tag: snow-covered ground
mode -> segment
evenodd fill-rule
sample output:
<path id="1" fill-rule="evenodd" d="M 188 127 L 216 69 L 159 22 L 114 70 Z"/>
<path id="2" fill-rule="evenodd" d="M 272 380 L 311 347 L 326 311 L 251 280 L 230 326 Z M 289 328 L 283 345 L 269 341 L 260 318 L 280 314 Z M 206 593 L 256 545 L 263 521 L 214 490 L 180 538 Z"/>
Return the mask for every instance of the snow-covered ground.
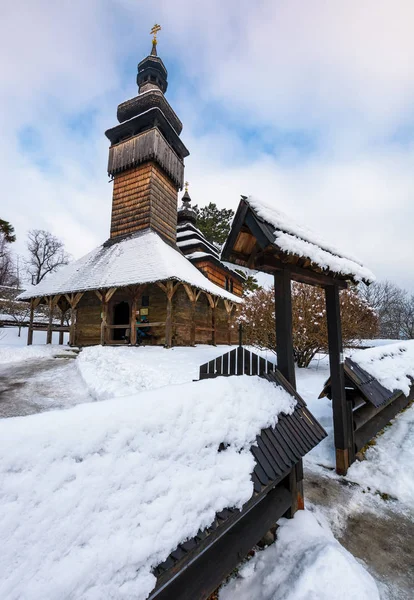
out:
<path id="1" fill-rule="evenodd" d="M 54 332 L 52 336 L 52 345 L 46 345 L 46 331 L 33 331 L 33 345 L 27 347 L 27 328 L 22 328 L 20 337 L 17 327 L 2 327 L 0 330 L 0 364 L 11 362 L 17 362 L 31 358 L 49 357 L 64 349 L 67 349 L 68 334 L 64 333 L 64 346 L 58 346 L 59 332 Z"/>
<path id="2" fill-rule="evenodd" d="M 328 525 L 306 509 L 297 513 L 293 520 L 280 519 L 276 543 L 258 554 L 243 566 L 238 576 L 222 589 L 219 596 L 221 600 L 378 600 L 379 594 L 375 581 L 364 568 L 334 537 Z"/>
<path id="3" fill-rule="evenodd" d="M 153 582 L 147 566 L 161 561 L 172 542 L 174 532 L 168 517 L 161 527 L 154 519 L 155 503 L 148 505 L 143 512 L 137 508 L 146 493 L 137 484 L 138 477 L 149 476 L 137 444 L 145 439 L 144 447 L 154 445 L 153 464 L 161 465 L 167 482 L 171 455 L 177 465 L 195 477 L 183 440 L 202 423 L 214 430 L 210 418 L 220 416 L 220 439 L 223 427 L 229 436 L 243 409 L 243 392 L 238 387 L 245 378 L 221 379 L 221 401 L 206 393 L 205 405 L 193 391 L 216 384 L 210 381 L 194 384 L 200 365 L 227 351 L 229 347 L 163 348 L 96 347 L 83 350 L 77 360 L 52 359 L 63 347 L 49 346 L 20 347 L 0 339 L 0 367 L 20 369 L 28 364 L 40 370 L 32 374 L 33 382 L 41 378 L 40 366 L 53 361 L 62 365 L 57 381 L 63 400 L 57 407 L 69 410 L 0 421 L 3 464 L 1 509 L 8 519 L 1 519 L 6 560 L 1 560 L 0 598 L 65 598 L 137 597 L 133 581 L 138 563 L 147 590 Z M 307 369 L 296 370 L 298 390 L 329 436 L 305 458 L 305 473 L 312 482 L 310 510 L 282 524 L 276 545 L 260 553 L 242 569 L 242 575 L 220 593 L 223 600 L 341 599 L 347 589 L 347 598 L 377 599 L 376 588 L 366 571 L 329 533 L 328 526 L 358 558 L 365 558 L 367 551 L 358 553 L 346 535 L 347 522 L 365 514 L 389 523 L 391 541 L 394 532 L 393 515 L 414 518 L 414 406 L 405 411 L 366 454 L 366 460 L 352 466 L 346 479 L 335 476 L 331 401 L 317 398 L 330 372 L 327 357 L 320 357 Z M 217 475 L 216 438 L 209 438 L 204 457 L 212 467 L 210 485 Z M 404 600 L 411 597 L 379 580 L 381 599 Z M 145 488 L 152 499 L 166 491 L 153 470 Z M 167 439 L 172 423 L 181 437 L 175 455 Z M 238 411 L 222 414 L 217 408 L 236 402 L 232 390 L 238 391 Z M 146 514 L 148 543 L 138 544 L 137 530 L 144 533 L 142 515 Z M 201 503 L 197 519 L 213 510 L 215 499 L 207 506 Z M 248 413 L 252 429 L 258 426 L 262 415 Z M 397 499 L 386 503 L 375 492 L 386 493 Z M 79 402 L 95 401 L 73 409 L 73 394 Z M 153 418 L 161 416 L 162 428 L 155 430 Z M 333 493 L 340 494 L 325 504 L 319 501 Z M 336 577 L 346 581 L 342 587 L 332 586 Z M 232 457 L 241 464 L 246 457 L 244 452 Z M 208 470 L 198 475 L 201 487 Z M 46 590 L 47 585 L 59 579 L 58 586 Z M 26 594 L 29 573 L 34 575 Z M 376 565 L 367 567 L 377 577 Z M 233 447 L 244 443 L 240 435 Z M 398 543 L 391 552 L 398 557 Z M 173 415 L 171 406 L 182 407 Z M 186 515 L 188 506 L 178 506 Z M 182 493 L 185 503 L 193 500 Z M 26 351 L 39 352 L 30 358 Z M 268 352 L 267 358 L 274 361 L 274 355 Z M 240 484 L 240 495 L 247 488 Z"/>
<path id="4" fill-rule="evenodd" d="M 0 563 L 0 598 L 11 600 L 27 600 L 73 598 L 122 598 L 144 600 L 157 582 L 150 570 L 162 562 L 178 545 L 212 523 L 216 513 L 227 507 L 241 507 L 253 494 L 253 486 L 250 475 L 254 467 L 254 459 L 249 448 L 262 428 L 274 425 L 280 412 L 290 413 L 296 402 L 285 390 L 257 377 L 242 376 L 179 384 L 160 389 L 97 403 L 84 404 L 67 410 L 0 421 L 1 486 L 0 499 L 4 518 L 0 519 L 0 538 L 2 542 L 2 559 Z"/>

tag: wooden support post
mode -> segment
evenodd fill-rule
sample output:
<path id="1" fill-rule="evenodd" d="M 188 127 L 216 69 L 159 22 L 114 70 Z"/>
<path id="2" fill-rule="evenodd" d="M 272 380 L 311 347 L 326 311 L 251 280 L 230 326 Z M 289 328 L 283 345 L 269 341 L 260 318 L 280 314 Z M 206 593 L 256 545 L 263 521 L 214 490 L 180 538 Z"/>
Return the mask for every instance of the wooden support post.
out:
<path id="1" fill-rule="evenodd" d="M 105 345 L 107 336 L 106 334 L 107 330 L 108 312 L 108 301 L 105 300 L 105 296 L 104 293 L 102 297 L 101 316 L 101 330 L 100 341 L 101 345 Z"/>
<path id="2" fill-rule="evenodd" d="M 167 308 L 166 316 L 165 335 L 165 347 L 169 349 L 172 345 L 172 309 L 173 287 L 173 282 L 169 280 L 166 284 Z"/>
<path id="3" fill-rule="evenodd" d="M 291 278 L 291 272 L 287 269 L 283 269 L 275 272 L 274 280 L 275 296 L 276 342 L 277 362 L 277 368 L 296 390 L 296 383 L 293 344 L 292 309 Z M 301 458 L 292 470 L 289 477 L 289 489 L 291 493 L 292 503 L 288 516 L 293 517 L 296 511 L 304 508 L 303 493 L 303 467 Z"/>
<path id="4" fill-rule="evenodd" d="M 137 333 L 136 326 L 136 314 L 138 303 L 138 292 L 132 296 L 131 308 L 130 331 L 130 341 L 131 345 L 135 345 L 136 343 L 136 337 Z"/>
<path id="5" fill-rule="evenodd" d="M 65 332 L 61 331 L 59 333 L 59 345 L 63 345 L 64 341 L 64 333 Z M 61 313 L 60 326 L 63 327 L 64 323 L 64 312 L 62 308 L 61 309 Z"/>
<path id="6" fill-rule="evenodd" d="M 157 285 L 166 293 L 167 299 L 167 309 L 165 329 L 165 347 L 169 349 L 172 345 L 172 299 L 180 283 L 179 281 L 175 285 L 172 281 L 167 281 L 165 284 L 161 282 L 157 282 Z"/>
<path id="7" fill-rule="evenodd" d="M 292 386 L 296 389 L 295 371 L 293 345 L 292 319 L 291 275 L 288 269 L 284 269 L 275 272 L 274 279 L 275 296 L 276 330 L 276 339 L 277 367 Z"/>
<path id="8" fill-rule="evenodd" d="M 212 346 L 216 346 L 217 339 L 216 324 L 216 302 L 213 302 L 212 311 Z"/>
<path id="9" fill-rule="evenodd" d="M 185 290 L 189 299 L 190 303 L 190 346 L 195 346 L 195 336 L 196 332 L 195 317 L 196 303 L 200 293 L 187 284 L 183 284 Z"/>
<path id="10" fill-rule="evenodd" d="M 337 284 L 325 287 L 329 353 L 329 358 L 331 378 L 332 401 L 334 428 L 334 436 L 336 452 L 336 469 L 338 474 L 345 475 L 350 464 L 350 452 L 354 452 L 351 447 L 351 439 L 352 431 L 351 427 L 352 417 L 351 403 L 346 402 L 345 389 L 341 324 L 339 290 Z"/>
<path id="11" fill-rule="evenodd" d="M 33 343 L 33 329 L 34 309 L 34 301 L 33 297 L 30 301 L 30 318 L 28 332 L 27 345 L 32 345 Z"/>
<path id="12" fill-rule="evenodd" d="M 52 335 L 53 315 L 53 298 L 49 296 L 48 300 L 49 318 L 47 329 L 47 334 L 46 341 L 47 345 L 52 343 Z"/>
<path id="13" fill-rule="evenodd" d="M 234 306 L 232 302 L 224 299 L 224 303 L 227 314 L 227 331 L 228 345 L 231 345 L 231 313 L 233 309 Z"/>
<path id="14" fill-rule="evenodd" d="M 71 304 L 70 311 L 70 325 L 69 340 L 69 344 L 70 346 L 74 346 L 75 344 L 76 330 L 76 323 L 77 313 L 76 309 L 73 304 Z"/>
<path id="15" fill-rule="evenodd" d="M 70 306 L 70 321 L 69 344 L 70 346 L 74 346 L 76 341 L 76 330 L 77 312 L 76 308 L 79 302 L 83 295 L 83 291 L 78 293 L 72 293 L 71 295 L 65 294 L 65 296 Z"/>

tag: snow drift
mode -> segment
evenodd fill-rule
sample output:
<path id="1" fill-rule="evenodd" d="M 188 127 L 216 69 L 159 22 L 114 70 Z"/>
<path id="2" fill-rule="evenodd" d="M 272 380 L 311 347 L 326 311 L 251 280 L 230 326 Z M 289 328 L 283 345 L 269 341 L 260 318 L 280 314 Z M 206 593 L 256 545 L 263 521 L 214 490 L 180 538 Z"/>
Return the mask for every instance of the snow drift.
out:
<path id="1" fill-rule="evenodd" d="M 141 393 L 129 397 L 82 405 L 60 412 L 52 412 L 0 421 L 0 451 L 3 458 L 0 467 L 0 538 L 2 542 L 2 559 L 0 563 L 0 597 L 10 600 L 40 600 L 124 598 L 145 599 L 156 583 L 151 569 L 166 559 L 178 545 L 212 523 L 217 512 L 227 507 L 240 507 L 251 497 L 253 490 L 251 479 L 254 463 L 250 448 L 260 430 L 277 423 L 277 414 L 293 412 L 295 401 L 285 390 L 257 377 L 244 376 L 191 383 Z M 218 452 L 221 443 L 227 448 Z"/>
<path id="2" fill-rule="evenodd" d="M 330 530 L 320 525 L 313 514 L 308 511 L 299 511 L 292 520 L 281 519 L 276 543 L 257 555 L 241 569 L 238 578 L 233 580 L 220 592 L 219 600 L 379 600 L 378 590 L 375 581 L 355 558 L 336 541 Z"/>

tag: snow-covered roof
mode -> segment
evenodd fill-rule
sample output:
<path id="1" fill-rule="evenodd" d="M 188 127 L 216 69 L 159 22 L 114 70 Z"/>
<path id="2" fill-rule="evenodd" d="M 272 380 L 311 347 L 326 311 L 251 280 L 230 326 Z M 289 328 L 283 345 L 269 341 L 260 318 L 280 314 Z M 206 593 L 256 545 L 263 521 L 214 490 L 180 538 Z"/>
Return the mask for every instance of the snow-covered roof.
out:
<path id="1" fill-rule="evenodd" d="M 414 340 L 408 341 L 356 351 L 351 355 L 352 361 L 356 363 L 390 392 L 401 391 L 408 397 L 414 378 Z"/>
<path id="2" fill-rule="evenodd" d="M 281 413 L 292 414 L 297 401 L 281 387 L 257 377 L 242 376 L 209 380 L 164 388 L 102 402 L 88 403 L 70 409 L 0 421 L 0 478 L 2 482 L 1 506 L 8 516 L 0 521 L 2 556 L 0 563 L 0 597 L 30 600 L 42 598 L 133 598 L 140 600 L 146 599 L 157 582 L 153 571 L 178 545 L 212 524 L 217 513 L 228 507 L 242 507 L 253 495 L 251 474 L 256 464 L 250 449 L 262 429 L 276 424 Z"/>
<path id="3" fill-rule="evenodd" d="M 115 243 L 103 244 L 82 258 L 64 267 L 36 286 L 31 286 L 20 295 L 18 299 L 24 299 L 80 291 L 100 289 L 169 280 L 177 280 L 194 286 L 199 289 L 234 302 L 240 302 L 239 298 L 208 280 L 197 268 L 178 251 L 163 241 L 157 233 L 151 231 L 147 231 Z"/>
<path id="4" fill-rule="evenodd" d="M 275 243 L 284 252 L 309 259 L 323 269 L 327 269 L 331 272 L 353 277 L 357 281 L 373 282 L 376 278 L 374 274 L 355 258 L 350 255 L 346 255 L 332 245 L 326 242 L 308 228 L 297 223 L 269 202 L 250 196 L 245 200 L 260 218 L 274 228 Z"/>

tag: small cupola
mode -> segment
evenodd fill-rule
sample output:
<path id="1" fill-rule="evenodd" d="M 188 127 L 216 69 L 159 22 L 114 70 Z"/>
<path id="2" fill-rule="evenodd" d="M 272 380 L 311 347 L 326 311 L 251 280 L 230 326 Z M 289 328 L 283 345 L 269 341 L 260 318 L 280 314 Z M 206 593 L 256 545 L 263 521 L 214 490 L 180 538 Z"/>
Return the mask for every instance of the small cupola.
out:
<path id="1" fill-rule="evenodd" d="M 138 64 L 137 82 L 139 94 L 155 89 L 158 89 L 165 93 L 168 87 L 167 78 L 168 73 L 161 58 L 157 57 L 157 34 L 161 29 L 160 25 L 156 24 L 150 31 L 153 36 L 151 53 Z"/>
<path id="2" fill-rule="evenodd" d="M 185 181 L 185 192 L 181 200 L 182 203 L 178 209 L 178 213 L 177 218 L 178 223 L 189 222 L 196 226 L 197 217 L 195 212 L 191 206 L 191 198 L 188 192 L 189 183 Z"/>

